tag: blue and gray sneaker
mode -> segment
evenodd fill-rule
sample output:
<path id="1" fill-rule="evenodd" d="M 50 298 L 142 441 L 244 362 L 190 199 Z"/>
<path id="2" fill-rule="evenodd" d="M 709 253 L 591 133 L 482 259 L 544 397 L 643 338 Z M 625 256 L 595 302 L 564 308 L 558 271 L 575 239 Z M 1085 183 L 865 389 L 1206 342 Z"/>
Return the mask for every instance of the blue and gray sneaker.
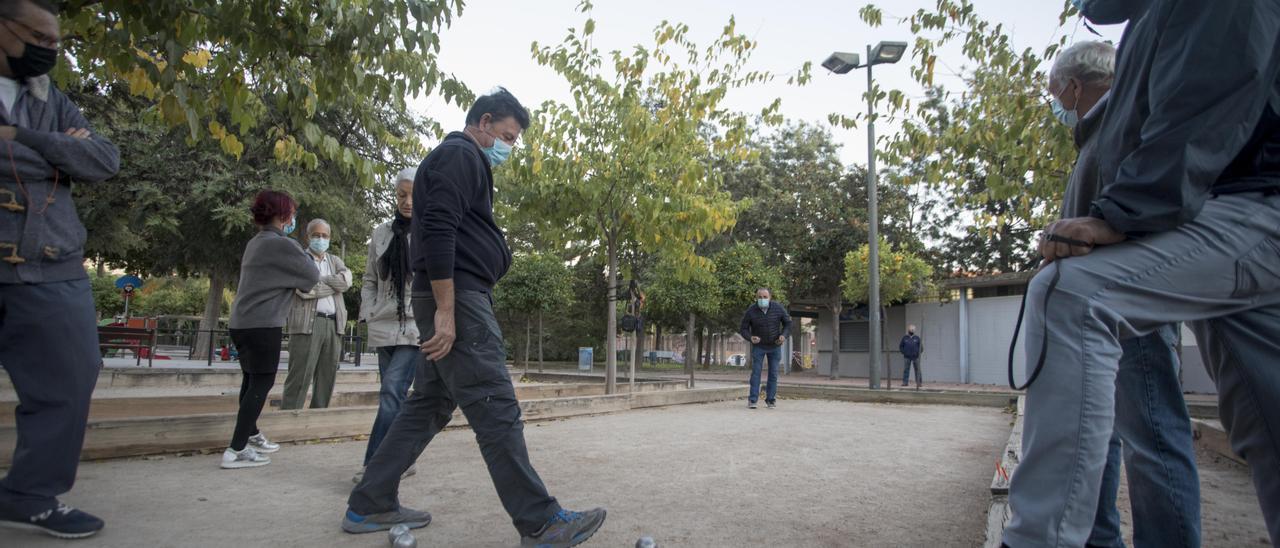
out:
<path id="1" fill-rule="evenodd" d="M 362 516 L 349 509 L 345 514 L 342 524 L 342 528 L 345 532 L 355 534 L 367 533 L 388 530 L 397 525 L 405 525 L 412 529 L 426 527 L 431 521 L 431 516 L 428 512 L 415 510 L 403 507 L 393 511 Z"/>
<path id="2" fill-rule="evenodd" d="M 0 527 L 38 531 L 61 539 L 77 539 L 92 536 L 104 528 L 104 522 L 99 518 L 61 503 L 56 507 L 30 516 L 20 515 L 7 509 L 0 509 Z"/>
<path id="3" fill-rule="evenodd" d="M 521 542 L 521 548 L 566 548 L 578 545 L 586 541 L 601 527 L 606 517 L 606 510 L 601 507 L 584 512 L 574 512 L 562 509 L 548 521 L 541 531 L 532 536 L 522 537 Z"/>

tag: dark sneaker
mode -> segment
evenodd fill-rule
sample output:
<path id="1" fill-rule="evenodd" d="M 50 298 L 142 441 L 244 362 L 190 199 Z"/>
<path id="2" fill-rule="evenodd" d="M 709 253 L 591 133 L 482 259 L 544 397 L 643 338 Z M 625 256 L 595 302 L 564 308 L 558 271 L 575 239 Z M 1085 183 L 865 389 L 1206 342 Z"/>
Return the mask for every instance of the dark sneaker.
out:
<path id="1" fill-rule="evenodd" d="M 0 527 L 38 531 L 61 539 L 77 539 L 91 536 L 103 529 L 105 523 L 101 519 L 72 507 L 59 503 L 57 507 L 31 516 L 18 516 L 6 512 L 0 515 Z"/>
<path id="2" fill-rule="evenodd" d="M 776 403 L 774 402 L 766 402 L 768 403 L 766 405 L 768 409 L 775 409 L 776 407 Z"/>
<path id="3" fill-rule="evenodd" d="M 756 402 L 749 402 L 748 404 L 748 408 L 751 409 L 757 409 L 758 406 Z"/>
<path id="4" fill-rule="evenodd" d="M 342 528 L 346 533 L 359 534 L 388 530 L 397 525 L 405 525 L 411 529 L 426 527 L 431 521 L 431 516 L 428 512 L 413 510 L 405 507 L 401 507 L 394 511 L 362 516 L 350 510 L 346 512 L 342 524 Z"/>
<path id="5" fill-rule="evenodd" d="M 583 513 L 562 510 L 552 517 L 539 533 L 521 539 L 521 548 L 566 548 L 578 545 L 586 541 L 598 530 L 605 520 L 607 511 L 601 507 Z"/>

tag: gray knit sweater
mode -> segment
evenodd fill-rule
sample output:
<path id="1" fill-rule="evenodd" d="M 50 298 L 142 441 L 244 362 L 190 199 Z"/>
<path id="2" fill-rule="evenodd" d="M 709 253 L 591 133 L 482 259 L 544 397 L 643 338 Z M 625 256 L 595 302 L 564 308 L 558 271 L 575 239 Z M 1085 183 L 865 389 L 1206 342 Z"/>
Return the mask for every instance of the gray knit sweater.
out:
<path id="1" fill-rule="evenodd" d="M 319 281 L 319 270 L 297 241 L 287 237 L 273 226 L 261 230 L 247 245 L 242 259 L 240 277 L 235 300 L 232 307 L 229 325 L 231 329 L 242 329 L 284 327 L 294 290 L 310 291 Z"/>
<path id="2" fill-rule="evenodd" d="M 98 183 L 115 175 L 119 166 L 119 151 L 114 145 L 92 130 L 78 108 L 51 84 L 47 75 L 23 81 L 11 112 L 0 112 L 0 125 L 11 125 L 17 128 L 15 141 L 0 141 L 0 284 L 55 282 L 86 278 L 83 255 L 86 232 L 78 217 L 71 195 L 72 183 Z M 80 139 L 64 134 L 70 128 L 90 129 L 91 137 Z"/>

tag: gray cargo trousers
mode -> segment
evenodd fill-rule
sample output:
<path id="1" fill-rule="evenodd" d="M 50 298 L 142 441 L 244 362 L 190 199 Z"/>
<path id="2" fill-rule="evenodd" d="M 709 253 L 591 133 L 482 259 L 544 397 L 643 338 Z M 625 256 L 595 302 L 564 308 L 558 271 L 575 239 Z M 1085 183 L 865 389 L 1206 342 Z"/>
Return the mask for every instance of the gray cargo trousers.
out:
<path id="1" fill-rule="evenodd" d="M 362 481 L 354 489 L 348 499 L 349 508 L 358 514 L 367 515 L 391 511 L 399 507 L 398 490 L 402 473 L 415 462 L 429 443 L 449 423 L 455 409 L 460 408 L 474 433 L 499 498 L 521 535 L 530 536 L 536 533 L 561 509 L 555 498 L 549 495 L 542 481 L 530 463 L 524 437 L 521 412 L 506 365 L 502 335 L 493 312 L 490 293 L 462 290 L 455 294 L 455 326 L 457 337 L 451 351 L 441 360 L 421 360 L 412 395 L 403 404 L 384 439 L 368 462 Z M 412 304 L 421 337 L 427 341 L 434 333 L 435 301 L 429 296 L 414 293 Z"/>
<path id="2" fill-rule="evenodd" d="M 1033 367 L 1044 344 L 1047 357 L 1038 380 L 1027 390 L 1022 459 L 1012 479 L 1010 493 L 1011 518 L 1003 539 L 1012 548 L 1039 546 L 1083 546 L 1092 527 L 1115 413 L 1115 380 L 1121 353 L 1120 339 L 1149 333 L 1162 324 L 1190 321 L 1208 370 L 1218 388 L 1221 418 L 1235 452 L 1247 460 L 1273 544 L 1280 541 L 1280 404 L 1280 288 L 1280 195 L 1251 193 L 1210 198 L 1194 221 L 1167 232 L 1096 249 L 1091 254 L 1054 262 L 1033 279 L 1028 290 L 1025 340 L 1028 368 Z M 1055 269 L 1061 276 L 1045 307 L 1045 296 Z"/>

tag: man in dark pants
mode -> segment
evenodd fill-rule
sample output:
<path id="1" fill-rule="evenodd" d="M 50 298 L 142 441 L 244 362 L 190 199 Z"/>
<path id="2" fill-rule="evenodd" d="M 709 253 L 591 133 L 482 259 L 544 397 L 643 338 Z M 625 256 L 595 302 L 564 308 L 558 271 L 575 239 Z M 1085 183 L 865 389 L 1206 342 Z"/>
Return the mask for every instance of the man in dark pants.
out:
<path id="1" fill-rule="evenodd" d="M 504 236 L 493 220 L 493 181 L 491 169 L 507 159 L 521 132 L 529 126 L 529 114 L 510 93 L 503 89 L 478 99 L 467 115 L 465 130 L 449 134 L 419 166 L 414 185 L 411 249 L 413 270 L 412 305 L 427 358 L 415 383 L 415 389 L 366 467 L 366 472 L 349 497 L 343 529 L 351 533 L 373 532 L 402 524 L 415 528 L 427 526 L 431 514 L 399 506 L 398 491 L 401 474 L 413 464 L 434 436 L 447 425 L 455 409 L 461 408 L 476 436 L 498 495 L 522 538 L 521 546 L 566 547 L 583 543 L 601 526 L 607 513 L 601 508 L 581 513 L 564 510 L 548 492 L 529 461 L 518 402 L 505 363 L 504 342 L 492 308 L 491 289 L 510 267 L 511 255 Z"/>
<path id="2" fill-rule="evenodd" d="M 903 368 L 903 378 L 901 386 L 905 387 L 909 386 L 910 375 L 913 365 L 915 370 L 917 390 L 921 387 L 922 381 L 922 377 L 919 358 L 922 351 L 922 342 L 920 337 L 916 333 L 916 325 L 908 325 L 908 333 L 901 339 L 899 349 L 903 356 L 904 361 Z"/>
<path id="3" fill-rule="evenodd" d="M 778 367 L 781 357 L 781 346 L 790 335 L 791 319 L 784 306 L 771 300 L 770 290 L 766 288 L 759 288 L 756 293 L 757 301 L 745 312 L 740 328 L 740 335 L 752 343 L 752 370 L 750 381 L 749 409 L 757 409 L 763 361 L 768 358 L 768 375 L 766 393 L 766 403 L 768 408 L 772 409 L 776 407 L 776 400 Z"/>
<path id="4" fill-rule="evenodd" d="M 60 503 L 56 498 L 70 490 L 75 478 L 86 425 L 90 399 L 101 367 L 92 290 L 83 263 L 84 230 L 72 201 L 71 183 L 96 183 L 112 177 L 119 167 L 118 148 L 92 131 L 78 108 L 51 83 L 47 75 L 58 59 L 60 28 L 53 5 L 43 0 L 0 0 L 0 152 L 0 212 L 0 360 L 20 399 L 15 416 L 17 439 L 12 466 L 0 484 L 0 526 L 37 530 L 62 538 L 90 537 L 104 526 L 100 519 Z"/>

